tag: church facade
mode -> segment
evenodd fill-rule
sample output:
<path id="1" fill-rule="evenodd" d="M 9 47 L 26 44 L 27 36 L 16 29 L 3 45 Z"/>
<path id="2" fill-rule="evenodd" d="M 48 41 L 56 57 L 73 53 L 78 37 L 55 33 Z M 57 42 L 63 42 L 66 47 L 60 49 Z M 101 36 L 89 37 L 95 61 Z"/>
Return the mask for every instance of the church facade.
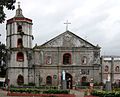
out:
<path id="1" fill-rule="evenodd" d="M 61 82 L 62 71 L 64 71 L 66 72 L 66 76 L 67 84 L 71 83 L 71 88 L 73 84 L 74 85 L 75 85 L 81 82 L 89 82 L 92 80 L 94 80 L 96 82 L 100 82 L 99 74 L 100 64 L 100 59 L 99 61 L 100 55 L 100 48 L 97 46 L 95 46 L 88 42 L 77 36 L 71 32 L 69 31 L 67 31 L 63 33 L 49 41 L 44 44 L 40 46 L 35 46 L 34 49 L 34 58 L 36 70 L 36 75 L 38 75 L 43 78 L 42 79 L 43 81 L 39 84 L 51 84 L 54 83 L 54 85 L 59 85 Z M 38 77 L 36 77 L 36 83 L 39 83 Z M 50 83 L 48 80 L 48 83 L 47 82 L 47 78 L 49 79 L 50 77 L 51 81 Z"/>
<path id="2" fill-rule="evenodd" d="M 6 29 L 7 29 L 6 39 L 7 51 L 8 55 L 7 68 L 7 79 L 9 79 L 9 84 L 17 86 L 17 85 L 33 83 L 37 86 L 44 85 L 61 86 L 63 75 L 63 70 L 65 73 L 65 78 L 67 86 L 67 88 L 71 88 L 76 85 L 78 84 L 82 84 L 82 82 L 88 82 L 92 81 L 97 82 L 101 82 L 100 73 L 100 47 L 94 45 L 80 37 L 76 35 L 72 32 L 68 30 L 59 35 L 45 43 L 41 45 L 35 45 L 32 49 L 32 42 L 33 38 L 32 31 L 32 20 L 24 17 L 22 13 L 22 8 L 21 10 L 20 5 L 18 5 L 18 9 L 16 11 L 16 16 L 8 20 L 7 21 Z"/>

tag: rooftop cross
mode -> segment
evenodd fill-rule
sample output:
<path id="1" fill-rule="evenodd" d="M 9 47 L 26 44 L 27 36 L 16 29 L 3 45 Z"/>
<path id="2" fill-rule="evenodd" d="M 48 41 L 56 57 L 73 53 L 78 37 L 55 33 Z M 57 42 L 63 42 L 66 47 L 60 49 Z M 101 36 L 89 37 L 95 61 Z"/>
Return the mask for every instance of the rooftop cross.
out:
<path id="1" fill-rule="evenodd" d="M 66 32 L 68 29 L 68 24 L 72 24 L 70 22 L 69 23 L 67 19 L 66 23 L 63 24 L 66 24 Z"/>
<path id="2" fill-rule="evenodd" d="M 18 8 L 20 8 L 20 2 L 18 2 Z"/>
<path id="3" fill-rule="evenodd" d="M 24 17 L 22 13 L 22 9 L 20 7 L 20 2 L 18 2 L 18 8 L 16 9 L 16 13 L 15 17 Z"/>

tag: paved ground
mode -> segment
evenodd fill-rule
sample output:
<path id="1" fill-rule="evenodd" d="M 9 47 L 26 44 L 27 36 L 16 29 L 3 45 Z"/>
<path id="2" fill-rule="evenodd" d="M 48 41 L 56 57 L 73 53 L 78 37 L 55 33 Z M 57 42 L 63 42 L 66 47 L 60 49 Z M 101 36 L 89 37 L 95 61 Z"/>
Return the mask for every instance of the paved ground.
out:
<path id="1" fill-rule="evenodd" d="M 76 97 L 84 97 L 84 92 L 81 92 L 76 90 L 70 90 L 70 92 L 71 94 L 75 94 L 76 95 Z M 7 91 L 4 91 L 0 89 L 0 97 L 13 97 L 13 96 L 7 96 Z M 18 96 L 14 96 L 14 97 L 18 97 Z M 19 96 L 20 97 L 20 96 Z"/>
<path id="2" fill-rule="evenodd" d="M 13 97 L 13 96 L 7 96 L 7 91 L 4 91 L 0 89 L 0 97 Z M 18 97 L 18 96 L 14 96 L 14 97 Z M 20 97 L 20 96 L 19 97 Z"/>
<path id="3" fill-rule="evenodd" d="M 72 94 L 75 94 L 76 96 L 77 97 L 84 97 L 84 92 L 82 92 L 75 90 L 70 90 L 71 95 Z"/>
<path id="4" fill-rule="evenodd" d="M 0 97 L 7 97 L 6 94 L 7 96 L 7 92 L 0 89 Z"/>

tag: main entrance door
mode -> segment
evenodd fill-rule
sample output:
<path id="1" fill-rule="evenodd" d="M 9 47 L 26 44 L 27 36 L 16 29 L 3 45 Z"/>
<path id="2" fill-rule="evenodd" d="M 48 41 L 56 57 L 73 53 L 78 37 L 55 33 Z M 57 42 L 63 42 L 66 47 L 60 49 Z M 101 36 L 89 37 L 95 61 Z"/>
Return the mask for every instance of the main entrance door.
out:
<path id="1" fill-rule="evenodd" d="M 68 73 L 66 73 L 66 79 L 67 89 L 72 89 L 72 75 Z"/>

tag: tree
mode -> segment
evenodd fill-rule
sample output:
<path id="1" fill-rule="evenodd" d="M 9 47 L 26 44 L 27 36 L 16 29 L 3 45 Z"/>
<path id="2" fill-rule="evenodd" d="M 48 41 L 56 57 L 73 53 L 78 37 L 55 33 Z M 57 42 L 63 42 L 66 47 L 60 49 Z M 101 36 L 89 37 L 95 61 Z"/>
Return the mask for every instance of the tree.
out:
<path id="1" fill-rule="evenodd" d="M 14 10 L 15 9 L 14 2 L 15 4 L 16 0 L 0 0 L 0 23 L 3 23 L 5 21 L 6 15 L 4 11 L 4 7 L 5 7 L 9 10 Z"/>
<path id="2" fill-rule="evenodd" d="M 6 55 L 7 57 L 6 52 L 5 44 L 1 44 L 1 41 L 0 44 L 0 77 L 5 77 L 6 73 Z"/>

